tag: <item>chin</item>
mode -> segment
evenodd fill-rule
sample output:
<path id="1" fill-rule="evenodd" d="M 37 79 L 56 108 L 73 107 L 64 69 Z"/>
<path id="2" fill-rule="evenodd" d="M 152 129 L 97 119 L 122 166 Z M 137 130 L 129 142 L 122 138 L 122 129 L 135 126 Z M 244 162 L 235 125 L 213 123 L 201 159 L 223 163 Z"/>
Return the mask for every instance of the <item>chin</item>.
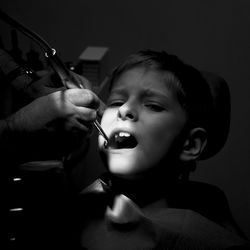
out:
<path id="1" fill-rule="evenodd" d="M 119 158 L 117 159 L 114 157 L 112 157 L 112 158 L 108 160 L 107 165 L 108 165 L 108 169 L 112 174 L 123 177 L 127 177 L 136 176 L 138 172 L 140 172 L 139 170 L 141 166 L 138 166 L 138 162 L 130 161 L 127 160 L 129 159 L 123 159 Z"/>

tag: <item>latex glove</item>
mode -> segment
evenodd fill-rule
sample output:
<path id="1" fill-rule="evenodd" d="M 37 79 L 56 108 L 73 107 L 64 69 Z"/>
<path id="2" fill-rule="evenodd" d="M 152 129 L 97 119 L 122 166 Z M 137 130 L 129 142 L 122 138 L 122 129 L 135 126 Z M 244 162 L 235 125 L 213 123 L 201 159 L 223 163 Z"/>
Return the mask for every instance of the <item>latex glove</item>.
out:
<path id="1" fill-rule="evenodd" d="M 53 72 L 44 71 L 42 72 L 37 72 L 37 75 L 41 76 L 40 77 L 40 79 L 35 81 L 30 84 L 24 89 L 23 88 L 23 93 L 27 99 L 28 102 L 33 101 L 33 100 L 42 96 L 47 95 L 60 90 L 66 90 L 66 87 L 63 86 L 60 79 L 58 75 Z M 84 89 L 91 90 L 92 88 L 91 84 L 88 80 L 88 79 L 84 77 L 73 72 L 71 72 L 73 77 L 76 81 L 81 83 L 84 88 Z M 99 117 L 101 117 L 104 111 L 106 105 L 99 99 L 98 102 L 99 104 L 97 112 Z M 77 88 L 77 86 L 71 82 L 67 82 L 66 84 L 68 88 L 72 89 L 73 88 Z"/>
<path id="2" fill-rule="evenodd" d="M 59 128 L 69 131 L 75 131 L 79 130 L 88 132 L 90 123 L 96 119 L 97 111 L 100 102 L 99 99 L 92 91 L 84 89 L 69 89 L 62 91 L 58 91 L 42 97 L 38 98 L 9 117 L 7 121 L 10 131 L 21 132 L 32 132 L 40 130 L 56 130 Z"/>

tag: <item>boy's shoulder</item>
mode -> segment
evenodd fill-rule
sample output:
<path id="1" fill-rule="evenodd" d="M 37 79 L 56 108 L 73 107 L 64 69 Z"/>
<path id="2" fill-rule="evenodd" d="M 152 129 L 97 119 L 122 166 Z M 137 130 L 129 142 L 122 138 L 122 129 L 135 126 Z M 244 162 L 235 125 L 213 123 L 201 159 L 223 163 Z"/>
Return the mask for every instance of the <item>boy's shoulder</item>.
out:
<path id="1" fill-rule="evenodd" d="M 231 218 L 231 213 L 228 201 L 226 196 L 222 189 L 212 184 L 202 182 L 194 181 L 186 180 L 188 181 L 182 181 L 178 182 L 171 193 L 171 197 L 169 199 L 169 203 L 170 207 L 180 208 L 185 209 L 189 209 L 196 212 L 213 221 L 219 224 L 223 224 L 223 222 Z"/>

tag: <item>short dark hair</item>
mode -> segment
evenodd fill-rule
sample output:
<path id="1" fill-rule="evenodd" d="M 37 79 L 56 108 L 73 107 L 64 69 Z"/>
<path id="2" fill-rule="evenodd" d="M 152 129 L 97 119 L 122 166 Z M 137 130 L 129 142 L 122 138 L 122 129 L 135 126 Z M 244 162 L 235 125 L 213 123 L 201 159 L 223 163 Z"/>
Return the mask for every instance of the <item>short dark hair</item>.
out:
<path id="1" fill-rule="evenodd" d="M 114 82 L 120 77 L 123 72 L 136 67 L 143 67 L 150 70 L 156 70 L 160 72 L 167 73 L 166 81 L 169 86 L 175 88 L 178 100 L 181 105 L 187 113 L 188 117 L 188 123 L 190 127 L 203 127 L 209 135 L 210 118 L 212 110 L 212 99 L 209 87 L 205 79 L 199 71 L 190 65 L 187 64 L 180 60 L 177 56 L 169 54 L 164 51 L 143 50 L 129 56 L 126 60 L 117 67 L 116 67 L 112 73 L 110 81 L 110 88 L 112 88 Z"/>

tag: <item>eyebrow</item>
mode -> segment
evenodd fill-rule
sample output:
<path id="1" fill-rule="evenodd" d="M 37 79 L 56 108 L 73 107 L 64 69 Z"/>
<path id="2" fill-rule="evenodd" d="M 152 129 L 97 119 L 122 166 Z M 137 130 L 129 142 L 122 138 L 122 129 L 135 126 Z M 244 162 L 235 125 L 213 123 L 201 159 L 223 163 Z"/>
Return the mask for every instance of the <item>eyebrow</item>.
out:
<path id="1" fill-rule="evenodd" d="M 125 94 L 126 92 L 126 90 L 122 88 L 115 88 L 111 90 L 110 93 L 111 94 Z"/>
<path id="2" fill-rule="evenodd" d="M 165 94 L 162 93 L 162 92 L 155 90 L 149 89 L 145 89 L 143 92 L 143 96 L 146 97 L 159 97 L 165 99 L 169 99 L 169 96 Z"/>
<path id="3" fill-rule="evenodd" d="M 142 90 L 142 96 L 147 97 L 152 97 L 157 96 L 168 99 L 170 97 L 167 95 L 162 93 L 162 92 L 152 89 L 146 89 Z M 115 88 L 109 93 L 112 94 L 124 94 L 126 93 L 126 89 L 120 88 L 116 88 L 115 90 Z"/>

